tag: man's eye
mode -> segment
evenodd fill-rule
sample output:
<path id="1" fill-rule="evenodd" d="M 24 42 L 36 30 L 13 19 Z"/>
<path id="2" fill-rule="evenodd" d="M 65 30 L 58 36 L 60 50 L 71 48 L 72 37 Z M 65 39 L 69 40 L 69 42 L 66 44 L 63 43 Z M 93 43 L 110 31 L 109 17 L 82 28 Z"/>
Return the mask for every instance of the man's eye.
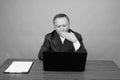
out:
<path id="1" fill-rule="evenodd" d="M 66 27 L 66 25 L 63 25 L 63 27 Z"/>
<path id="2" fill-rule="evenodd" d="M 57 28 L 60 28 L 62 26 L 57 26 Z"/>
<path id="3" fill-rule="evenodd" d="M 64 27 L 66 27 L 66 25 L 61 25 L 57 26 L 57 28 Z"/>

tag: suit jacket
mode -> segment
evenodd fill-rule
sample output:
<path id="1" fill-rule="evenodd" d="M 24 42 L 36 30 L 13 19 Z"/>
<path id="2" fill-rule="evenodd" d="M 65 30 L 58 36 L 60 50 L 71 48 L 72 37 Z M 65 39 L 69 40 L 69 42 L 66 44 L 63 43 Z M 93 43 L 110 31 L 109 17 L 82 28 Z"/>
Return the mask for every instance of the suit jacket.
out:
<path id="1" fill-rule="evenodd" d="M 53 52 L 51 51 L 56 52 L 69 52 L 82 53 L 86 53 L 87 52 L 85 48 L 82 40 L 82 36 L 78 33 L 71 30 L 69 30 L 69 32 L 73 32 L 77 38 L 81 45 L 79 49 L 76 51 L 75 50 L 72 42 L 66 39 L 65 38 L 63 45 L 62 42 L 58 33 L 54 30 L 54 31 L 46 35 L 45 38 L 43 45 L 42 45 L 38 55 L 38 58 L 41 60 L 43 60 L 43 54 L 41 53 L 46 52 Z"/>

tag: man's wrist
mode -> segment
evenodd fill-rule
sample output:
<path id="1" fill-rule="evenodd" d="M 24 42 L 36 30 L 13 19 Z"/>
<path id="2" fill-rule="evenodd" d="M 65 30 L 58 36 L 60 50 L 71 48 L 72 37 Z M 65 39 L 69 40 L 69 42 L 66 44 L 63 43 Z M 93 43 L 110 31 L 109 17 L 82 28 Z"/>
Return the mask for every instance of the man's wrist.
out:
<path id="1" fill-rule="evenodd" d="M 75 39 L 73 42 L 73 44 L 80 41 L 77 40 L 79 39 Z"/>

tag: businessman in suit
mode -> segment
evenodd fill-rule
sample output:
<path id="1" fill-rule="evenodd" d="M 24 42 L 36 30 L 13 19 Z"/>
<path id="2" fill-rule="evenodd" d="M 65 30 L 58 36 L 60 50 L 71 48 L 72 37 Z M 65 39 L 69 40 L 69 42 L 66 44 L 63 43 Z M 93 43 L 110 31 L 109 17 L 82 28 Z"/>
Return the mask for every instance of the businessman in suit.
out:
<path id="1" fill-rule="evenodd" d="M 70 29 L 70 21 L 67 15 L 65 14 L 57 14 L 53 19 L 53 23 L 55 30 L 50 33 L 48 33 L 45 37 L 43 44 L 41 47 L 40 52 L 39 50 L 38 58 L 41 60 L 43 60 L 43 54 L 41 53 L 46 52 L 68 52 L 81 53 L 85 53 L 87 52 L 84 46 L 83 41 L 81 34 L 78 33 Z"/>

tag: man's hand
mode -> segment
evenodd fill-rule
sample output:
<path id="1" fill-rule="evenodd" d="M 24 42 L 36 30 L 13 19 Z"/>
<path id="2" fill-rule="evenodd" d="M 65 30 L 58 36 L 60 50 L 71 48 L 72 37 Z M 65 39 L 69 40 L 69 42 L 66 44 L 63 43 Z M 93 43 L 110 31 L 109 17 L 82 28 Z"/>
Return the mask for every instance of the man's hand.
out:
<path id="1" fill-rule="evenodd" d="M 74 33 L 70 32 L 71 33 L 66 32 L 62 32 L 61 35 L 62 36 L 68 40 L 74 43 L 78 41 Z"/>

